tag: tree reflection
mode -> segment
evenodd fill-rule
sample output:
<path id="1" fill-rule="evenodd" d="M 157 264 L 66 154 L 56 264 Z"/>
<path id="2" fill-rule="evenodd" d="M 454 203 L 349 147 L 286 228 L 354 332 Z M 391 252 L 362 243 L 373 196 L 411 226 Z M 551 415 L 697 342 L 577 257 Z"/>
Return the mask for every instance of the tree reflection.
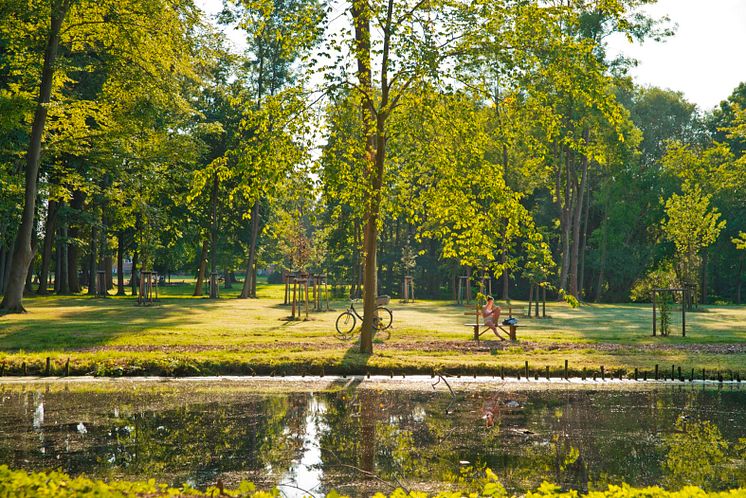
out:
<path id="1" fill-rule="evenodd" d="M 678 488 L 688 484 L 710 489 L 719 489 L 743 486 L 746 480 L 746 439 L 742 438 L 738 443 L 731 445 L 724 439 L 718 426 L 708 421 L 693 421 L 681 416 L 675 423 L 675 431 L 664 439 L 669 450 L 664 463 L 666 485 L 672 488 Z"/>

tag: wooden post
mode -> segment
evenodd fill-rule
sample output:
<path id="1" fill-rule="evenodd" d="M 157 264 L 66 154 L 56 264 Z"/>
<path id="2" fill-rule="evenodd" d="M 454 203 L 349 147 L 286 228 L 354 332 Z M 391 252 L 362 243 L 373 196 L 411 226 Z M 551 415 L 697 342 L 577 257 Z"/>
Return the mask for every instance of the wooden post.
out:
<path id="1" fill-rule="evenodd" d="M 51 361 L 50 357 L 46 357 L 46 365 L 45 374 L 46 376 L 50 376 L 51 372 Z"/>
<path id="2" fill-rule="evenodd" d="M 655 379 L 656 381 L 659 380 L 659 366 L 657 363 L 655 366 Z"/>
<path id="3" fill-rule="evenodd" d="M 529 295 L 528 304 L 527 317 L 531 319 L 534 290 L 534 284 L 530 282 Z M 537 293 L 538 295 L 538 290 Z"/>
<path id="4" fill-rule="evenodd" d="M 550 367 L 548 366 L 546 366 L 546 379 L 549 380 L 550 380 Z"/>
<path id="5" fill-rule="evenodd" d="M 603 364 L 600 368 L 601 376 L 601 380 L 604 381 L 605 379 L 605 370 Z"/>
<path id="6" fill-rule="evenodd" d="M 656 302 L 656 292 L 654 289 L 652 292 L 653 315 L 653 337 L 657 336 L 656 335 L 657 329 L 657 323 Z"/>
<path id="7" fill-rule="evenodd" d="M 568 380 L 568 371 L 569 363 L 567 359 L 565 359 L 564 362 L 564 379 L 567 380 Z"/>
<path id="8" fill-rule="evenodd" d="M 289 302 L 289 275 L 287 270 L 283 269 L 282 275 L 282 279 L 284 286 L 284 297 L 283 304 L 288 306 Z"/>
<path id="9" fill-rule="evenodd" d="M 527 361 L 525 361 L 525 376 L 528 381 L 529 378 L 529 362 Z"/>
<path id="10" fill-rule="evenodd" d="M 296 297 L 297 282 L 297 278 L 293 278 L 292 300 L 292 304 L 291 315 L 292 319 L 295 319 L 296 307 L 297 300 Z"/>
<path id="11" fill-rule="evenodd" d="M 307 277 L 305 281 L 305 319 L 308 320 L 309 314 L 309 278 Z"/>
<path id="12" fill-rule="evenodd" d="M 65 366 L 65 375 L 67 378 L 70 374 L 70 360 L 71 359 L 67 358 Z"/>

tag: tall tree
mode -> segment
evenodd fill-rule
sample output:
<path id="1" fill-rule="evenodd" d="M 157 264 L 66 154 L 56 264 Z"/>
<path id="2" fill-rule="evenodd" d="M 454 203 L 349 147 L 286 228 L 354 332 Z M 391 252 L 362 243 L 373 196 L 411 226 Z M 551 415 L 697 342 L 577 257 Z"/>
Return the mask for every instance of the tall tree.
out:
<path id="1" fill-rule="evenodd" d="M 176 2 L 132 0 L 126 2 L 77 0 L 39 0 L 33 9 L 36 34 L 46 39 L 38 81 L 37 102 L 26 155 L 24 208 L 13 253 L 13 259 L 5 293 L 0 309 L 5 312 L 25 312 L 22 302 L 23 289 L 32 255 L 31 242 L 35 216 L 39 169 L 49 107 L 53 94 L 54 85 L 65 80 L 59 76 L 59 51 L 61 46 L 66 55 L 85 50 L 89 47 L 103 46 L 117 62 L 125 74 L 137 74 L 153 88 L 163 81 L 174 81 L 173 74 L 183 74 L 184 62 L 188 57 L 184 43 L 187 31 L 195 19 L 190 2 Z M 28 17 L 28 5 L 19 1 L 10 12 L 9 17 Z"/>

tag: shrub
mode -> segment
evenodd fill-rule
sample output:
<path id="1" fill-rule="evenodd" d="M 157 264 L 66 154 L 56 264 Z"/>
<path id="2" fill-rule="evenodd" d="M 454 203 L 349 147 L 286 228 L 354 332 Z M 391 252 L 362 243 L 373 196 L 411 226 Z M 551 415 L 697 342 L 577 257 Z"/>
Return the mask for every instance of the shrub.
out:
<path id="1" fill-rule="evenodd" d="M 252 483 L 244 482 L 236 489 L 232 490 L 210 487 L 204 493 L 187 485 L 180 488 L 172 488 L 165 485 L 156 484 L 155 480 L 133 482 L 129 481 L 116 481 L 109 483 L 84 477 L 73 478 L 61 472 L 37 473 L 28 473 L 24 471 L 14 471 L 5 466 L 0 466 L 0 498 L 128 498 L 203 497 L 226 496 L 238 498 L 276 498 L 280 496 L 278 490 L 266 491 L 257 491 Z M 690 486 L 675 492 L 670 492 L 658 487 L 651 487 L 639 489 L 624 485 L 610 487 L 606 490 L 589 492 L 588 498 L 746 498 L 746 489 L 737 489 L 725 492 L 708 493 L 697 487 Z M 478 491 L 469 483 L 463 483 L 465 492 L 445 491 L 433 496 L 437 498 L 459 498 L 463 496 L 476 497 L 484 496 L 507 497 L 505 489 L 498 483 L 496 475 L 487 469 L 482 478 L 477 481 Z M 545 483 L 536 490 L 526 494 L 526 498 L 577 498 L 581 496 L 575 491 L 563 492 L 556 486 Z M 408 493 L 399 489 L 387 496 L 391 498 L 428 498 L 427 494 L 415 491 Z M 342 498 L 337 492 L 330 492 L 326 498 Z M 384 493 L 378 493 L 374 498 L 388 498 Z"/>

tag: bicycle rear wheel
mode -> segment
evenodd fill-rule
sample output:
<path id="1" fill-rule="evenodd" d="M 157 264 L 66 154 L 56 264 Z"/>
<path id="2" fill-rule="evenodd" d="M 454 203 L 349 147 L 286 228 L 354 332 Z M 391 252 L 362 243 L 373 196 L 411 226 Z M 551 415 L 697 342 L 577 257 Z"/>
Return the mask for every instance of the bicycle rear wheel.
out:
<path id="1" fill-rule="evenodd" d="M 390 329 L 393 319 L 392 312 L 387 308 L 381 306 L 377 308 L 377 312 L 378 318 L 375 324 L 376 330 L 376 336 L 384 340 L 389 339 L 391 334 Z"/>
<path id="2" fill-rule="evenodd" d="M 336 325 L 337 337 L 342 340 L 347 340 L 351 338 L 356 324 L 356 318 L 351 312 L 347 311 L 339 315 L 336 321 Z"/>
<path id="3" fill-rule="evenodd" d="M 388 308 L 381 306 L 377 307 L 377 311 L 379 319 L 379 323 L 378 326 L 379 330 L 385 330 L 390 328 L 392 324 L 393 318 L 392 312 Z"/>

